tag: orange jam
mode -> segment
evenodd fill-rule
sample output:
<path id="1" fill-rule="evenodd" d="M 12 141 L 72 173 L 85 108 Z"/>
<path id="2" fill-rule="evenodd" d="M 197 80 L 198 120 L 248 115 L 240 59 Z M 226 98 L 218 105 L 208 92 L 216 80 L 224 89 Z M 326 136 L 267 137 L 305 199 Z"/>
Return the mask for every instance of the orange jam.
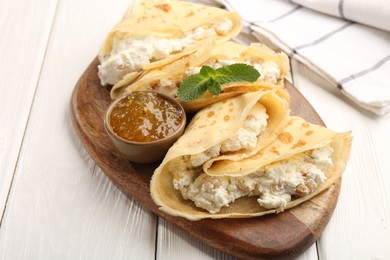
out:
<path id="1" fill-rule="evenodd" d="M 113 108 L 109 118 L 111 127 L 116 134 L 121 137 L 130 141 L 143 142 L 153 141 L 167 137 L 173 134 L 179 127 L 182 121 L 182 112 L 179 107 L 168 100 L 153 92 L 133 92 L 132 94 L 118 102 Z"/>

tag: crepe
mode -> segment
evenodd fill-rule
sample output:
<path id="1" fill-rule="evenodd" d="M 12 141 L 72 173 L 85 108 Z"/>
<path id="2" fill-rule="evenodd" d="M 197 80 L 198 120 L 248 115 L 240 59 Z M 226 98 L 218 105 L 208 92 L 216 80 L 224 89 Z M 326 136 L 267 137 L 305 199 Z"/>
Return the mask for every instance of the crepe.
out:
<path id="1" fill-rule="evenodd" d="M 236 63 L 244 63 L 254 66 L 260 73 L 259 79 L 254 83 L 236 82 L 222 85 L 222 92 L 217 98 L 208 93 L 202 97 L 193 102 L 188 102 L 182 104 L 187 111 L 196 111 L 214 102 L 246 92 L 253 91 L 271 89 L 276 89 L 279 95 L 288 100 L 289 96 L 287 92 L 284 88 L 284 78 L 288 76 L 289 72 L 289 63 L 287 55 L 283 53 L 277 53 L 266 46 L 259 43 L 254 43 L 249 46 L 245 46 L 235 42 L 229 41 L 217 45 L 207 44 L 194 53 L 184 57 L 172 63 L 147 72 L 134 81 L 126 78 L 116 84 L 111 91 L 111 97 L 114 99 L 127 94 L 133 91 L 142 90 L 154 90 L 168 95 L 174 98 L 177 98 L 177 91 L 181 83 L 186 77 L 199 72 L 201 66 L 206 65 L 211 66 L 215 68 Z"/>
<path id="2" fill-rule="evenodd" d="M 103 85 L 108 84 L 114 85 L 125 77 L 128 83 L 135 79 L 144 71 L 160 67 L 178 59 L 195 51 L 201 46 L 210 41 L 216 44 L 226 41 L 237 35 L 242 27 L 239 14 L 221 9 L 183 1 L 173 0 L 140 0 L 129 8 L 122 19 L 111 31 L 107 36 L 101 48 L 98 56 L 101 64 L 99 68 L 99 76 Z"/>
<path id="3" fill-rule="evenodd" d="M 252 156 L 238 160 L 230 160 L 226 158 L 210 165 L 206 162 L 198 168 L 191 168 L 188 163 L 189 155 L 200 152 L 197 145 L 190 146 L 185 135 L 168 152 L 162 163 L 155 171 L 151 181 L 151 196 L 161 210 L 171 215 L 184 217 L 190 220 L 197 220 L 205 218 L 243 218 L 260 216 L 279 212 L 298 205 L 325 190 L 340 178 L 348 160 L 350 153 L 352 136 L 350 132 L 337 133 L 325 127 L 309 123 L 299 117 L 290 117 L 287 124 L 283 130 L 272 142 Z M 219 208 L 210 207 L 219 203 Z M 223 200 L 230 200 L 228 204 Z M 251 186 L 252 192 L 248 191 Z"/>
<path id="4" fill-rule="evenodd" d="M 227 158 L 234 161 L 253 155 L 275 139 L 287 123 L 289 112 L 288 103 L 271 91 L 248 92 L 247 93 L 215 103 L 198 112 L 193 118 L 187 127 L 185 133 L 174 146 L 175 156 L 192 154 L 193 155 L 199 154 L 211 149 L 218 144 L 223 143 L 220 152 L 220 156 L 213 156 L 213 159 L 222 158 Z M 238 146 L 234 137 L 239 136 L 243 140 Z M 250 141 L 253 141 L 252 146 L 248 145 Z M 226 150 L 225 155 L 221 155 L 224 150 Z"/>

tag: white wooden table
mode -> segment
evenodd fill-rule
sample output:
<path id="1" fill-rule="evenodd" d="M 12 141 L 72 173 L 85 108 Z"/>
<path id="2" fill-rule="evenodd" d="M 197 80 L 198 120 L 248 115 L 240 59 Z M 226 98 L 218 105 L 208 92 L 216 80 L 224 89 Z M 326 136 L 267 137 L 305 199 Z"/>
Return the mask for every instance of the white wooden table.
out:
<path id="1" fill-rule="evenodd" d="M 232 257 L 209 247 L 155 216 L 117 189 L 89 157 L 74 132 L 70 118 L 69 104 L 73 87 L 83 71 L 96 55 L 105 35 L 123 14 L 129 4 L 128 0 L 109 1 L 105 0 L 0 0 L 0 121 L 0 259 L 232 259 Z M 390 259 L 390 114 L 380 117 L 362 111 L 336 93 L 328 90 L 325 82 L 293 60 L 292 65 L 293 83 L 313 105 L 329 127 L 337 131 L 352 130 L 354 138 L 352 155 L 344 175 L 339 201 L 333 217 L 317 242 L 298 259 Z"/>

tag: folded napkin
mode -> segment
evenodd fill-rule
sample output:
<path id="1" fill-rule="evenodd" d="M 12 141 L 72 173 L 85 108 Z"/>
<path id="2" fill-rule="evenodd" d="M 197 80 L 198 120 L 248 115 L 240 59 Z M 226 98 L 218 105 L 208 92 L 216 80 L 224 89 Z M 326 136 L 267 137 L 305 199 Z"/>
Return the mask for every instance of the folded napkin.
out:
<path id="1" fill-rule="evenodd" d="M 390 111 L 390 32 L 385 30 L 390 30 L 390 5 L 387 0 L 374 0 L 369 2 L 361 0 L 348 1 L 340 0 L 295 0 L 291 1 L 285 0 L 215 0 L 228 9 L 239 12 L 252 34 L 261 40 L 266 40 L 299 61 L 303 63 L 329 81 L 346 96 L 362 107 L 377 114 L 382 115 Z"/>
<path id="2" fill-rule="evenodd" d="M 352 0 L 347 1 L 341 0 L 291 0 L 295 3 L 320 12 L 343 18 L 344 19 L 353 21 L 388 31 L 390 31 L 390 4 L 389 0 L 376 0 L 368 2 L 367 0 Z"/>

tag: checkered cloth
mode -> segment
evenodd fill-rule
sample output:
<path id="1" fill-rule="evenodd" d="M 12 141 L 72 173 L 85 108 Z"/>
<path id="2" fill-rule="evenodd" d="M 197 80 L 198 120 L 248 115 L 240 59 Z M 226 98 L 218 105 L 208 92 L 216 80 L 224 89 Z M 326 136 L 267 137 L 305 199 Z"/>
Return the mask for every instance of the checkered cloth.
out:
<path id="1" fill-rule="evenodd" d="M 267 0 L 214 0 L 228 9 L 236 11 L 240 14 L 250 32 L 261 41 L 265 40 L 285 52 L 291 57 L 296 59 L 303 63 L 326 79 L 343 94 L 360 106 L 381 116 L 390 111 L 390 0 L 374 0 L 370 1 L 360 0 Z"/>

